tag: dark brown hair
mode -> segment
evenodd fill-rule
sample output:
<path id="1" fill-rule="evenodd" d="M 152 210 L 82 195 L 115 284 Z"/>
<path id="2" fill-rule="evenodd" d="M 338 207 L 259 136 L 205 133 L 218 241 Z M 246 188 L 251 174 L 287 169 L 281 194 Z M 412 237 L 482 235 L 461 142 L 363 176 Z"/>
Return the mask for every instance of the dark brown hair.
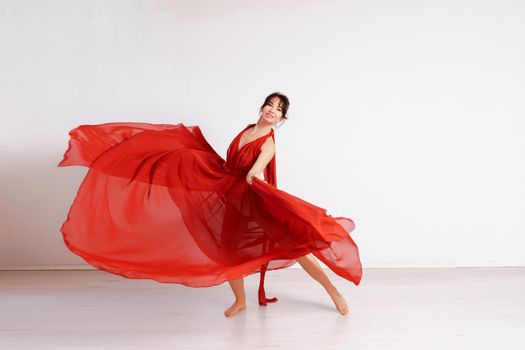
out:
<path id="1" fill-rule="evenodd" d="M 271 100 L 276 97 L 280 100 L 281 107 L 282 111 L 282 115 L 283 123 L 288 117 L 287 118 L 287 113 L 289 106 L 289 101 L 288 97 L 283 94 L 279 92 L 274 92 L 266 97 L 264 102 L 260 108 L 260 112 L 262 112 L 262 108 L 270 103 Z"/>

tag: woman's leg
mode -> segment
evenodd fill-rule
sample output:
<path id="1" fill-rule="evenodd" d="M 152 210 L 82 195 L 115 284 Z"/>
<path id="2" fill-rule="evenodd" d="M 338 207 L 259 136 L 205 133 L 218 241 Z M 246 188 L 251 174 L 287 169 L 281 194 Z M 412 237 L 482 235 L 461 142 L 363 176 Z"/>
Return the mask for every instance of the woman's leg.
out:
<path id="1" fill-rule="evenodd" d="M 244 281 L 243 277 L 238 279 L 228 281 L 232 289 L 236 299 L 233 305 L 225 311 L 225 316 L 228 317 L 234 316 L 236 314 L 240 311 L 246 308 L 246 300 L 244 286 Z"/>
<path id="2" fill-rule="evenodd" d="M 296 259 L 296 260 L 310 276 L 320 283 L 325 289 L 328 293 L 332 299 L 337 309 L 341 314 L 346 315 L 348 312 L 348 307 L 346 302 L 343 296 L 339 293 L 337 289 L 331 282 L 319 263 L 317 262 L 315 258 L 311 253 L 302 257 Z"/>

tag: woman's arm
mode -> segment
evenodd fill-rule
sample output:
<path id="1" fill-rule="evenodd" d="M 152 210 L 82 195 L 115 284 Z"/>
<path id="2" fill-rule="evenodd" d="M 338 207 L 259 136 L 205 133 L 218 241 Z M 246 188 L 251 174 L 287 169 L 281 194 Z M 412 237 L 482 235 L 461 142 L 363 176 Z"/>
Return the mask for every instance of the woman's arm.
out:
<path id="1" fill-rule="evenodd" d="M 252 178 L 255 176 L 262 179 L 263 175 L 262 173 L 264 169 L 273 157 L 275 153 L 275 144 L 272 138 L 268 137 L 262 145 L 261 147 L 261 151 L 256 161 L 248 173 L 246 177 L 246 181 L 251 185 L 253 183 Z"/>

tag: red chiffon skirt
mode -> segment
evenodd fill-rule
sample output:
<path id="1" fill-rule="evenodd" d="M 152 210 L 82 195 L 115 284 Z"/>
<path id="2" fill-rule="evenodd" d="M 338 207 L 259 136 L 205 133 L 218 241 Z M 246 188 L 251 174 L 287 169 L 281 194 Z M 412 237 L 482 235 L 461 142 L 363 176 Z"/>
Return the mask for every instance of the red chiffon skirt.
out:
<path id="1" fill-rule="evenodd" d="M 276 299 L 267 299 L 264 292 L 264 271 L 285 268 L 295 263 L 296 258 L 312 253 L 334 272 L 357 285 L 361 281 L 362 270 L 358 249 L 349 233 L 356 227 L 350 218 L 329 216 L 325 210 L 277 188 L 275 155 L 264 170 L 265 180 L 254 177 L 251 185 L 246 182 L 246 174 L 258 157 L 262 143 L 269 137 L 276 138 L 273 131 L 239 148 L 240 135 L 253 124 L 243 129 L 232 141 L 228 148 L 226 160 L 217 154 L 204 137 L 198 126 L 118 122 L 95 125 L 82 125 L 70 131 L 69 146 L 59 166 L 81 165 L 90 168 L 79 189 L 61 230 L 66 246 L 94 267 L 129 278 L 149 278 L 160 282 L 177 283 L 192 287 L 209 287 L 234 279 L 260 272 L 259 305 Z"/>

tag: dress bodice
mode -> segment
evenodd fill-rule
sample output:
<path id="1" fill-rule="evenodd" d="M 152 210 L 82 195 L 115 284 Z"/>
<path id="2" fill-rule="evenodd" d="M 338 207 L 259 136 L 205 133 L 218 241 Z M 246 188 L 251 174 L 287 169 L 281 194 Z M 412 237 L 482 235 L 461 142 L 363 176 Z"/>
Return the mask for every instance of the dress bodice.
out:
<path id="1" fill-rule="evenodd" d="M 273 129 L 268 133 L 253 140 L 248 142 L 239 148 L 239 146 L 242 134 L 249 128 L 256 124 L 248 124 L 244 129 L 240 131 L 230 144 L 227 151 L 227 155 L 225 165 L 228 170 L 240 175 L 247 174 L 257 159 L 261 151 L 261 146 L 268 137 L 272 137 L 275 143 L 274 129 Z M 267 182 L 276 186 L 275 171 L 275 154 L 274 156 L 264 170 L 265 178 Z"/>

